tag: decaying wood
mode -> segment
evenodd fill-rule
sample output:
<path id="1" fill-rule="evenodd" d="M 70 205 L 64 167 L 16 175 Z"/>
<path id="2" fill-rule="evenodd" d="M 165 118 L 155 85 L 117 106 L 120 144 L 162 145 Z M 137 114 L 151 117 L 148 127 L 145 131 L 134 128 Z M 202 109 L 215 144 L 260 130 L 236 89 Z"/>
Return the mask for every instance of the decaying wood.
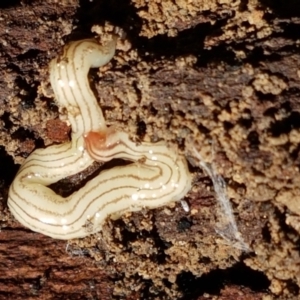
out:
<path id="1" fill-rule="evenodd" d="M 300 122 L 299 103 L 300 69 L 298 48 L 300 13 L 298 4 L 294 1 L 287 5 L 255 0 L 245 1 L 146 1 L 142 0 L 122 1 L 36 1 L 5 1 L 0 4 L 0 180 L 1 203 L 0 262 L 0 299 L 208 299 L 298 299 L 300 286 L 299 217 L 300 181 L 299 164 Z M 6 206 L 8 188 L 20 164 L 37 147 L 42 147 L 68 139 L 68 126 L 58 119 L 58 111 L 49 87 L 47 65 L 66 41 L 93 36 L 98 27 L 104 25 L 106 21 L 126 31 L 126 43 L 131 47 L 119 50 L 113 61 L 99 72 L 93 70 L 90 75 L 92 85 L 109 125 L 127 129 L 134 138 L 155 141 L 161 139 L 178 148 L 189 160 L 194 186 L 185 199 L 189 206 L 188 212 L 178 203 L 160 209 L 128 214 L 117 220 L 108 220 L 102 232 L 83 240 L 66 242 L 51 239 L 24 228 L 13 219 Z M 205 163 L 212 165 L 218 174 L 224 178 L 240 234 L 251 249 L 247 254 L 216 232 L 226 231 L 210 178 L 201 168 L 192 153 L 193 146 L 199 152 Z M 100 166 L 96 165 L 85 173 L 65 180 L 55 188 L 67 193 L 80 186 L 82 178 L 88 178 Z"/>

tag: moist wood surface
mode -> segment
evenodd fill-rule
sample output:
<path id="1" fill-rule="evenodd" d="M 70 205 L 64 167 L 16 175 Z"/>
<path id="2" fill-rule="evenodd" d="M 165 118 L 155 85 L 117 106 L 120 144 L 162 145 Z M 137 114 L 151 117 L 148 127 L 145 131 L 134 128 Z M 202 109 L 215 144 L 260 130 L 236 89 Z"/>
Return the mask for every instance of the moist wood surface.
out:
<path id="1" fill-rule="evenodd" d="M 141 0 L 123 1 L 35 1 L 5 1 L 0 4 L 0 188 L 1 203 L 0 224 L 0 299 L 208 299 L 299 299 L 300 267 L 299 239 L 300 229 L 299 151 L 300 135 L 299 95 L 300 69 L 298 49 L 300 9 L 296 2 L 274 4 L 270 1 L 200 1 L 148 1 Z M 90 75 L 92 87 L 104 112 L 108 124 L 128 130 L 133 138 L 154 140 L 163 139 L 171 145 L 177 145 L 189 160 L 195 186 L 185 199 L 191 210 L 186 213 L 179 203 L 156 210 L 128 214 L 117 220 L 108 220 L 102 232 L 80 241 L 65 242 L 54 240 L 28 230 L 14 220 L 6 206 L 8 188 L 19 166 L 36 147 L 42 147 L 68 139 L 68 126 L 58 119 L 58 113 L 49 84 L 47 65 L 67 41 L 91 37 L 91 27 L 95 25 L 104 26 L 105 20 L 121 27 L 127 33 L 125 43 L 131 44 L 131 50 L 120 50 L 113 61 L 100 74 L 93 70 Z M 220 220 L 220 211 L 210 179 L 190 156 L 191 144 L 197 147 L 206 162 L 212 162 L 217 171 L 225 180 L 240 233 L 253 251 L 245 254 L 225 241 L 215 230 Z M 83 179 L 87 180 L 100 166 L 96 164 L 92 168 L 57 185 L 54 189 L 65 195 L 80 187 Z M 192 137 L 193 144 L 187 138 Z"/>

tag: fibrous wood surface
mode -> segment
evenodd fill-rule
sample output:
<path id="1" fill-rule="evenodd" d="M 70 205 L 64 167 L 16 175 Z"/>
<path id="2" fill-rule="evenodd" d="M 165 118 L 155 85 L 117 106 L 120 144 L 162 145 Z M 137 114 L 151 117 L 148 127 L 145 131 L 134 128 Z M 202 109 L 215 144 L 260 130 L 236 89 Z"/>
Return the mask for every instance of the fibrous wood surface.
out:
<path id="1" fill-rule="evenodd" d="M 298 2 L 244 0 L 230 1 L 179 0 L 85 1 L 15 1 L 0 2 L 0 192 L 1 197 L 0 268 L 0 299 L 266 299 L 298 299 L 300 284 L 300 252 L 299 248 L 300 220 L 300 155 L 300 125 L 299 100 L 300 88 L 299 40 L 300 8 Z M 30 231 L 18 224 L 9 213 L 6 204 L 8 188 L 19 166 L 34 149 L 68 140 L 69 127 L 58 119 L 59 114 L 49 87 L 47 64 L 67 41 L 93 36 L 107 22 L 122 28 L 126 34 L 127 49 L 120 49 L 110 64 L 98 72 L 94 70 L 90 75 L 92 85 L 109 125 L 127 129 L 133 137 L 155 141 L 161 139 L 172 145 L 176 145 L 189 161 L 194 185 L 185 199 L 189 206 L 187 213 L 179 203 L 155 210 L 129 214 L 117 220 L 108 220 L 102 232 L 82 240 L 66 242 L 55 240 Z M 222 218 L 226 218 L 220 209 L 211 180 L 191 155 L 195 147 L 205 162 L 212 165 L 218 174 L 224 178 L 239 231 L 244 241 L 249 245 L 250 251 L 241 251 L 233 241 L 224 240 L 227 228 L 222 226 Z M 78 186 L 82 177 L 90 176 L 98 165 L 83 174 L 67 179 L 55 188 L 68 193 Z"/>

